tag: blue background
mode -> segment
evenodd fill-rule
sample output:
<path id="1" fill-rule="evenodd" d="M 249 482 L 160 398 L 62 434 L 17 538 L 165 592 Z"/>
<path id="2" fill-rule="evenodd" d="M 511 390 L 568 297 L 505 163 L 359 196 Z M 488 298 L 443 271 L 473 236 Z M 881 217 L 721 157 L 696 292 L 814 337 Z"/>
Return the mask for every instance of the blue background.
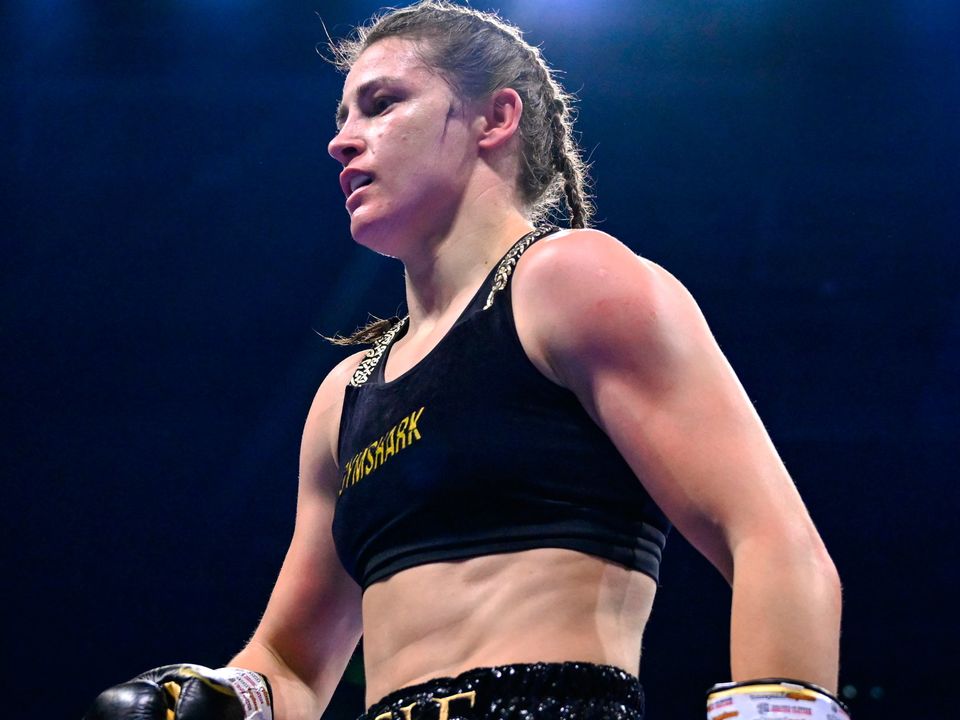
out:
<path id="1" fill-rule="evenodd" d="M 124 2 L 21 0 L 0 7 L 2 222 L 3 585 L 3 697 L 32 716 L 78 717 L 98 690 L 155 665 L 184 660 L 219 666 L 244 644 L 264 606 L 292 529 L 300 429 L 315 387 L 342 353 L 317 335 L 351 330 L 371 313 L 393 315 L 402 304 L 402 268 L 351 243 L 334 161 L 325 155 L 342 78 L 314 52 L 325 37 L 318 13 L 336 36 L 377 9 L 376 3 L 285 0 L 132 0 Z M 642 0 L 638 2 L 506 0 L 495 7 L 526 30 L 580 98 L 579 132 L 593 164 L 600 226 L 675 273 L 694 293 L 775 440 L 840 568 L 846 599 L 841 682 L 859 718 L 938 717 L 952 709 L 960 598 L 954 529 L 960 505 L 957 476 L 960 429 L 960 6 L 952 0 Z M 727 676 L 727 587 L 676 534 L 668 545 L 660 596 L 646 637 L 642 673 L 651 718 L 702 717 L 702 690 Z M 356 663 L 328 715 L 349 718 L 361 707 Z"/>

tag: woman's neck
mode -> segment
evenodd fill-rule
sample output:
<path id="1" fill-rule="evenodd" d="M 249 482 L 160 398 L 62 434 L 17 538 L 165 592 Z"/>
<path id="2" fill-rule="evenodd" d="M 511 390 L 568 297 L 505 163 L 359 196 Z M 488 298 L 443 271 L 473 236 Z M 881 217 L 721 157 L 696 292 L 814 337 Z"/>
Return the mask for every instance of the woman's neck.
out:
<path id="1" fill-rule="evenodd" d="M 519 238 L 534 228 L 529 220 L 517 211 L 481 219 L 472 223 L 459 223 L 432 242 L 426 242 L 416 257 L 404 259 L 407 308 L 410 316 L 410 332 L 414 333 L 442 322 L 449 312 L 458 310 L 465 294 L 471 296 L 493 266 Z"/>

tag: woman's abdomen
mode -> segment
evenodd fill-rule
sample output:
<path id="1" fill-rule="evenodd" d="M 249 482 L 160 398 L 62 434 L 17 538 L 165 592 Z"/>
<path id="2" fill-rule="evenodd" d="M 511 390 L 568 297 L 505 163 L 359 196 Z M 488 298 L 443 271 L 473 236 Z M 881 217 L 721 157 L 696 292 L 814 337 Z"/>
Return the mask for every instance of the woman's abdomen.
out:
<path id="1" fill-rule="evenodd" d="M 393 690 L 437 677 L 452 676 L 473 668 L 514 663 L 580 661 L 617 666 L 632 673 L 638 673 L 642 633 L 652 606 L 656 585 L 650 577 L 605 560 L 574 551 L 548 548 L 417 566 L 369 586 L 363 597 L 364 649 L 368 705 Z"/>

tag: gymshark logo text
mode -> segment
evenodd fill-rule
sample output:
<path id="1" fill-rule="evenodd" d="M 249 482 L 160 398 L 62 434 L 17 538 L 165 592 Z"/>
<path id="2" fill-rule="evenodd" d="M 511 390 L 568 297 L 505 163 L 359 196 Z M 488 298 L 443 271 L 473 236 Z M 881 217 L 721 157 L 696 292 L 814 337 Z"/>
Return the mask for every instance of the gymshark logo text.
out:
<path id="1" fill-rule="evenodd" d="M 356 484 L 385 463 L 397 453 L 422 438 L 417 425 L 425 408 L 422 407 L 404 418 L 381 437 L 361 450 L 345 465 L 340 489 L 337 495 L 341 494 L 348 488 Z"/>

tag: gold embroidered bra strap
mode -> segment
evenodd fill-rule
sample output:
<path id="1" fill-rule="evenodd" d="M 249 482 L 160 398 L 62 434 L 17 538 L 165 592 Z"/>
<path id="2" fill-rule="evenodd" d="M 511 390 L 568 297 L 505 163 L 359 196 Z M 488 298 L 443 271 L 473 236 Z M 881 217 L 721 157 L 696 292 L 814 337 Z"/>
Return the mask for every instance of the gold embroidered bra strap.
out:
<path id="1" fill-rule="evenodd" d="M 384 353 L 394 338 L 403 328 L 408 320 L 408 316 L 399 320 L 382 335 L 374 341 L 373 345 L 366 352 L 362 360 L 351 378 L 350 385 L 354 387 L 359 387 L 368 381 Z"/>
<path id="2" fill-rule="evenodd" d="M 487 310 L 492 307 L 496 294 L 505 289 L 521 255 L 535 242 L 545 236 L 557 230 L 555 226 L 546 226 L 535 230 L 522 237 L 508 252 L 500 262 L 497 268 L 492 286 L 483 309 Z"/>

